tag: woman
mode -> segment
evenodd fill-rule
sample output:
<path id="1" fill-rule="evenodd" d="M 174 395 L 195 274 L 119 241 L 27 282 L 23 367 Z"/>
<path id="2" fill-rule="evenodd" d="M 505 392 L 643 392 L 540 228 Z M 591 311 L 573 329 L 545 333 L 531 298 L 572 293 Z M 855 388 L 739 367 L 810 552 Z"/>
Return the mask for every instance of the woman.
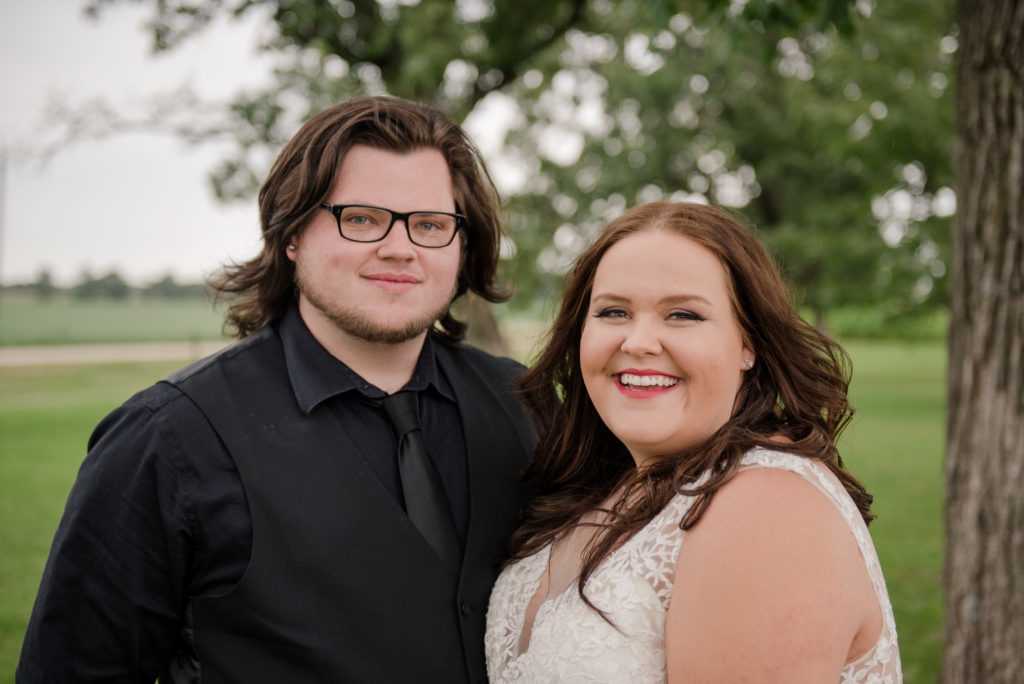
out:
<path id="1" fill-rule="evenodd" d="M 797 316 L 770 256 L 747 230 L 720 210 L 701 205 L 658 202 L 634 208 L 610 224 L 575 264 L 547 347 L 524 380 L 524 393 L 542 428 L 536 458 L 525 475 L 531 491 L 520 526 L 510 542 L 511 558 L 491 593 L 486 644 L 490 681 L 617 682 L 901 682 L 893 614 L 867 526 L 871 497 L 844 468 L 835 444 L 853 411 L 847 401 L 848 359 L 841 348 Z"/>

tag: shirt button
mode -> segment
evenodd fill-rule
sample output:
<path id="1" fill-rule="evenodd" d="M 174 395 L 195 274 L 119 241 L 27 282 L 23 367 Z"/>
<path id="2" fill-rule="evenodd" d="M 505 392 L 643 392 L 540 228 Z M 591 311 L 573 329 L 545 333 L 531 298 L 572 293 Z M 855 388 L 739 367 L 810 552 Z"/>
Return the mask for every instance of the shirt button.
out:
<path id="1" fill-rule="evenodd" d="M 463 601 L 460 605 L 460 611 L 463 616 L 468 616 L 471 611 L 471 605 L 467 602 Z"/>

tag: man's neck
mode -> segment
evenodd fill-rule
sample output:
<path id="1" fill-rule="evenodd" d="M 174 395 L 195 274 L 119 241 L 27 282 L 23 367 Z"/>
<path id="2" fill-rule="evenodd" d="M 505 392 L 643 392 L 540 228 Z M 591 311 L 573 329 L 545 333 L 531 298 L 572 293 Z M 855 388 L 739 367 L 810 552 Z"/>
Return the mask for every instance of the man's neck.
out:
<path id="1" fill-rule="evenodd" d="M 427 333 L 426 331 L 411 339 L 398 343 L 371 342 L 354 336 L 319 316 L 303 316 L 303 320 L 313 337 L 332 355 L 365 380 L 389 394 L 396 392 L 408 383 L 416 367 Z"/>

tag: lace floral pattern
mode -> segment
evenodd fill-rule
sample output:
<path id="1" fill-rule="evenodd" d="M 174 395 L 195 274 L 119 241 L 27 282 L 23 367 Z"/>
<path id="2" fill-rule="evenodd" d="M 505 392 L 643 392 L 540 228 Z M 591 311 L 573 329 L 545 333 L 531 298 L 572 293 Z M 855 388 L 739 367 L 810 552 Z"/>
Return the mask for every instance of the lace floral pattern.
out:
<path id="1" fill-rule="evenodd" d="M 613 620 L 614 627 L 581 601 L 575 584 L 540 606 L 534 621 L 528 650 L 518 654 L 518 643 L 528 604 L 539 584 L 548 561 L 550 546 L 504 570 L 493 589 L 488 610 L 485 646 L 490 682 L 570 683 L 605 682 L 664 682 L 666 678 L 664 628 L 677 558 L 686 535 L 677 526 L 693 500 L 677 495 L 645 528 L 606 558 L 587 582 L 587 597 Z M 818 487 L 841 511 L 857 541 L 876 592 L 884 621 L 878 641 L 865 655 L 844 667 L 839 684 L 899 684 L 902 680 L 893 613 L 874 546 L 855 504 L 832 474 L 810 460 L 782 452 L 755 448 L 743 458 L 743 468 L 766 467 L 795 471 Z"/>

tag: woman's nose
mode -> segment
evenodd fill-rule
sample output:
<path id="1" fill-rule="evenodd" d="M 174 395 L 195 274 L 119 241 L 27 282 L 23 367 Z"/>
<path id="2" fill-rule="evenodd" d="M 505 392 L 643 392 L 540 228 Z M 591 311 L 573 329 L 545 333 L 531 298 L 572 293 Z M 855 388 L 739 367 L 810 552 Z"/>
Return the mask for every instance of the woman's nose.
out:
<path id="1" fill-rule="evenodd" d="M 661 353 L 662 347 L 656 326 L 653 322 L 640 318 L 633 321 L 628 330 L 620 348 L 625 353 L 635 356 L 655 355 Z"/>

